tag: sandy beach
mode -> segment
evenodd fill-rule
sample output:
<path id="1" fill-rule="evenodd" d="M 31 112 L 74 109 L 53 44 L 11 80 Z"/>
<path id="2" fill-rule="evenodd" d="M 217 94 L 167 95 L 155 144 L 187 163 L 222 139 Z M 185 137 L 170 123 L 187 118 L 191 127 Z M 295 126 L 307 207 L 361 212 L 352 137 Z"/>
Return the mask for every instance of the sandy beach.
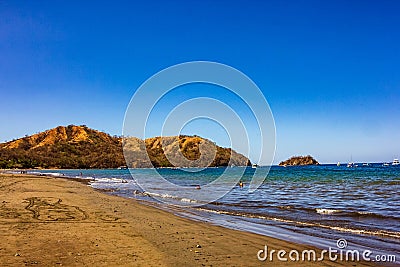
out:
<path id="1" fill-rule="evenodd" d="M 164 266 L 284 266 L 288 265 L 297 266 L 301 265 L 306 266 L 370 266 L 371 263 L 359 262 L 333 262 L 326 260 L 318 262 L 283 262 L 278 260 L 261 262 L 257 258 L 257 252 L 266 245 L 271 249 L 288 251 L 295 249 L 299 251 L 313 248 L 251 233 L 238 231 L 182 218 L 161 210 L 141 204 L 134 200 L 108 195 L 77 181 L 69 179 L 23 175 L 0 174 L 0 266 Z"/>

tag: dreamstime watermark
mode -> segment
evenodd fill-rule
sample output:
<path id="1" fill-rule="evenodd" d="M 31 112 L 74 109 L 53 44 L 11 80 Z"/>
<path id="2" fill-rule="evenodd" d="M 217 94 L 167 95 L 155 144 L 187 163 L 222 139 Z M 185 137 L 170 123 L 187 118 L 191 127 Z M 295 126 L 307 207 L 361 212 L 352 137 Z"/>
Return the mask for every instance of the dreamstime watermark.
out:
<path id="1" fill-rule="evenodd" d="M 259 250 L 257 254 L 258 261 L 267 261 L 271 262 L 276 261 L 284 261 L 282 262 L 291 261 L 314 261 L 312 262 L 328 260 L 333 262 L 337 261 L 354 262 L 364 261 L 371 262 L 387 262 L 396 263 L 396 256 L 392 254 L 378 254 L 374 255 L 373 251 L 367 249 L 363 250 L 353 249 L 354 250 L 346 249 L 348 245 L 346 239 L 341 238 L 336 241 L 336 248 L 329 247 L 328 249 L 324 249 L 320 251 L 317 251 L 313 249 L 299 250 L 294 249 L 289 251 L 282 249 L 281 250 L 269 249 L 267 245 L 264 246 L 264 249 Z"/>
<path id="2" fill-rule="evenodd" d="M 123 127 L 123 149 L 128 168 L 143 167 L 149 168 L 147 175 L 139 175 L 131 169 L 132 176 L 140 187 L 150 195 L 161 201 L 176 205 L 178 200 L 183 200 L 178 205 L 189 206 L 197 206 L 214 201 L 222 197 L 238 184 L 244 175 L 245 168 L 233 170 L 227 168 L 219 177 L 208 183 L 201 186 L 201 190 L 197 190 L 192 186 L 184 186 L 171 182 L 158 171 L 153 165 L 143 140 L 154 135 L 154 128 L 149 136 L 149 129 L 156 125 L 150 120 L 154 115 L 157 105 L 163 102 L 175 89 L 194 84 L 204 84 L 217 87 L 240 100 L 250 112 L 256 122 L 258 135 L 254 138 L 254 128 L 248 130 L 247 117 L 243 118 L 243 110 L 219 97 L 218 93 L 183 100 L 162 114 L 158 109 L 157 120 L 163 121 L 157 135 L 162 137 L 161 141 L 154 145 L 158 150 L 161 145 L 166 159 L 175 167 L 184 167 L 199 166 L 203 168 L 181 169 L 183 171 L 199 171 L 211 165 L 217 154 L 217 147 L 211 142 L 201 142 L 199 146 L 200 156 L 197 160 L 190 160 L 184 156 L 177 141 L 170 136 L 180 136 L 183 128 L 192 121 L 200 118 L 212 121 L 222 127 L 229 137 L 231 145 L 234 149 L 240 147 L 240 151 L 247 159 L 251 153 L 256 164 L 262 163 L 268 167 L 256 168 L 247 188 L 251 192 L 257 189 L 265 179 L 273 162 L 275 150 L 275 124 L 271 110 L 262 92 L 250 78 L 235 68 L 220 63 L 203 61 L 195 61 L 175 65 L 158 72 L 143 83 L 135 92 L 126 110 Z M 236 166 L 231 155 L 228 166 Z M 253 136 L 250 141 L 249 136 Z"/>

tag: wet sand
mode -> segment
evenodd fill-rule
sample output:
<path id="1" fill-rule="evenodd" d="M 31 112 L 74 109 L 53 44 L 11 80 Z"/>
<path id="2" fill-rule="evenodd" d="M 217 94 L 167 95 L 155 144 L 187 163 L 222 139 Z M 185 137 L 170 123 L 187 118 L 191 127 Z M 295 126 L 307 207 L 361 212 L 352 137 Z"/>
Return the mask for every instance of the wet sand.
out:
<path id="1" fill-rule="evenodd" d="M 69 179 L 23 175 L 0 174 L 0 266 L 7 266 L 164 266 L 311 266 L 367 266 L 366 262 L 332 262 L 328 260 L 317 262 L 286 262 L 278 261 L 275 253 L 274 262 L 267 261 L 261 262 L 257 259 L 257 252 L 266 245 L 271 249 L 289 251 L 293 249 L 300 251 L 313 248 L 251 233 L 243 232 L 181 218 L 165 211 L 144 205 L 134 200 L 109 195 L 93 189 L 82 183 Z"/>

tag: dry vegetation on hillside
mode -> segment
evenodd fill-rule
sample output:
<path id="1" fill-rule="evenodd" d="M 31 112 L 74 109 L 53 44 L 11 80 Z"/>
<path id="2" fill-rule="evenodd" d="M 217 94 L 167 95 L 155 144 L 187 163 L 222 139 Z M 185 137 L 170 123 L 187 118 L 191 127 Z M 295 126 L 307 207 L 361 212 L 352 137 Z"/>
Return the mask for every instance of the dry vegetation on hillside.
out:
<path id="1" fill-rule="evenodd" d="M 61 168 L 65 169 L 72 168 L 115 168 L 125 165 L 138 168 L 151 167 L 195 167 L 236 165 L 237 166 L 250 165 L 250 161 L 246 157 L 228 148 L 223 148 L 206 139 L 196 136 L 162 137 L 156 137 L 143 140 L 136 138 L 123 138 L 114 136 L 83 126 L 70 125 L 66 127 L 60 126 L 41 133 L 0 144 L 0 168 Z"/>

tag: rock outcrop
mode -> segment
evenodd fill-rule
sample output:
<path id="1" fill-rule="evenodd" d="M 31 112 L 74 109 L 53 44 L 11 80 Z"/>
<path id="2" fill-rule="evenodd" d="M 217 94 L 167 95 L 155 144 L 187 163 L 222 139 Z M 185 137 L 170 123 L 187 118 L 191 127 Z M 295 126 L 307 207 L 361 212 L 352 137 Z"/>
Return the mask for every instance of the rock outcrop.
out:
<path id="1" fill-rule="evenodd" d="M 307 155 L 309 156 L 295 156 L 285 161 L 280 162 L 279 165 L 280 166 L 293 166 L 312 165 L 319 165 L 319 162 L 312 157 L 313 156 Z"/>

